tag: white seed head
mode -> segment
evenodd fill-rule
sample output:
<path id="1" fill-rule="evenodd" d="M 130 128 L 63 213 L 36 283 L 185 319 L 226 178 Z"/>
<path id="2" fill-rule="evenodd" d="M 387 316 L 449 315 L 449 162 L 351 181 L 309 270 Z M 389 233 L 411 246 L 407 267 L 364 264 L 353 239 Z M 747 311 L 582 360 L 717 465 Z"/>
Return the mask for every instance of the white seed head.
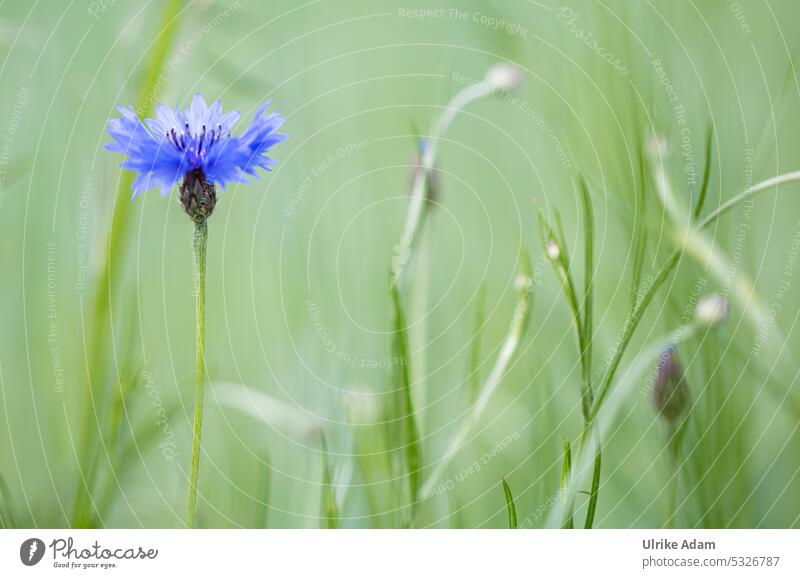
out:
<path id="1" fill-rule="evenodd" d="M 699 322 L 715 326 L 723 324 L 728 318 L 730 306 L 727 298 L 718 293 L 714 293 L 703 298 L 698 304 L 695 310 L 695 317 Z"/>
<path id="2" fill-rule="evenodd" d="M 554 239 L 549 239 L 546 244 L 546 251 L 547 255 L 551 260 L 555 261 L 559 259 L 560 255 L 560 249 L 558 245 Z"/>
<path id="3" fill-rule="evenodd" d="M 505 62 L 499 62 L 492 66 L 487 72 L 484 81 L 493 87 L 494 90 L 501 91 L 511 91 L 517 88 L 521 84 L 523 76 L 522 71 L 517 67 Z"/>

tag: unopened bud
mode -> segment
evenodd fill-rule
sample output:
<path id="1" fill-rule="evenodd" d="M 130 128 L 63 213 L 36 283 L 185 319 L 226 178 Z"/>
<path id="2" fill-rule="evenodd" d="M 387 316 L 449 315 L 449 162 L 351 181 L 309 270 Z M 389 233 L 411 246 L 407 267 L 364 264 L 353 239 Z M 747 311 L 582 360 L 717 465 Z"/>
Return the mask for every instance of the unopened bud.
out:
<path id="1" fill-rule="evenodd" d="M 677 352 L 674 346 L 669 346 L 662 353 L 654 380 L 653 401 L 657 411 L 668 423 L 674 423 L 684 412 L 688 408 L 690 401 L 690 392 L 684 377 L 684 370 L 677 356 Z"/>
<path id="2" fill-rule="evenodd" d="M 493 87 L 496 91 L 511 91 L 515 89 L 521 84 L 523 76 L 522 71 L 517 67 L 505 62 L 499 62 L 491 67 L 487 72 L 484 81 Z"/>
<path id="3" fill-rule="evenodd" d="M 546 251 L 547 255 L 551 260 L 556 261 L 560 258 L 560 249 L 558 245 L 554 239 L 549 239 L 546 244 Z"/>
<path id="4" fill-rule="evenodd" d="M 531 282 L 531 277 L 523 273 L 518 273 L 515 278 L 514 285 L 517 290 L 522 290 L 529 286 Z"/>
<path id="5" fill-rule="evenodd" d="M 718 293 L 714 293 L 703 298 L 697 305 L 695 312 L 695 317 L 699 322 L 716 327 L 726 322 L 730 309 L 729 302 L 726 297 Z"/>
<path id="6" fill-rule="evenodd" d="M 213 213 L 217 199 L 215 186 L 207 180 L 202 169 L 196 169 L 186 173 L 180 186 L 179 202 L 192 220 L 199 223 L 205 221 Z"/>

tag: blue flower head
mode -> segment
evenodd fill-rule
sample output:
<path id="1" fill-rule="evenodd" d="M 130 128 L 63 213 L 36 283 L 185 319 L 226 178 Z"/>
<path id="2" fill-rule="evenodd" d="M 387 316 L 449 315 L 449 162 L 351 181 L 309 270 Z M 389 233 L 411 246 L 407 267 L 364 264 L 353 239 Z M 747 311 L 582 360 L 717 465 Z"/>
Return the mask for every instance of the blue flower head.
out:
<path id="1" fill-rule="evenodd" d="M 267 170 L 276 162 L 265 155 L 271 147 L 285 139 L 286 135 L 275 132 L 285 121 L 277 112 L 265 114 L 269 101 L 259 107 L 250 125 L 241 135 L 234 136 L 230 133 L 240 118 L 237 111 L 223 113 L 221 104 L 218 100 L 209 107 L 198 92 L 185 112 L 160 104 L 156 106 L 156 118 L 141 120 L 132 108 L 118 107 L 122 117 L 109 120 L 108 130 L 113 139 L 105 148 L 128 156 L 119 166 L 139 173 L 132 186 L 134 199 L 141 192 L 156 186 L 160 187 L 162 196 L 166 196 L 175 184 L 181 181 L 180 201 L 192 218 L 206 218 L 213 210 L 216 199 L 215 186 L 224 189 L 229 182 L 247 182 L 247 175 L 257 177 L 256 168 Z"/>

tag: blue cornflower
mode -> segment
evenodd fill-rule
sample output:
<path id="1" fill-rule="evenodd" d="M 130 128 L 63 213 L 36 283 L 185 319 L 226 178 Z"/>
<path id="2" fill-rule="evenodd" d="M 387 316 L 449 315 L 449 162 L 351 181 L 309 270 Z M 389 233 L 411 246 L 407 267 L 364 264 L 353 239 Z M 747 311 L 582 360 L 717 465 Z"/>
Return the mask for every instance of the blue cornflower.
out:
<path id="1" fill-rule="evenodd" d="M 271 147 L 285 139 L 286 135 L 275 132 L 285 121 L 277 112 L 265 114 L 269 101 L 259 107 L 250 125 L 241 135 L 232 136 L 231 132 L 240 118 L 239 112 L 234 111 L 223 114 L 221 103 L 217 100 L 209 107 L 198 92 L 185 112 L 160 104 L 156 105 L 157 118 L 141 120 L 132 108 L 118 107 L 122 117 L 109 120 L 108 131 L 114 140 L 106 145 L 107 150 L 123 154 L 129 157 L 119 166 L 139 173 L 132 186 L 134 198 L 143 191 L 159 185 L 163 197 L 181 180 L 180 201 L 189 215 L 195 220 L 208 218 L 216 202 L 215 185 L 223 189 L 229 182 L 247 182 L 246 175 L 257 176 L 256 168 L 267 170 L 276 162 L 265 155 Z"/>

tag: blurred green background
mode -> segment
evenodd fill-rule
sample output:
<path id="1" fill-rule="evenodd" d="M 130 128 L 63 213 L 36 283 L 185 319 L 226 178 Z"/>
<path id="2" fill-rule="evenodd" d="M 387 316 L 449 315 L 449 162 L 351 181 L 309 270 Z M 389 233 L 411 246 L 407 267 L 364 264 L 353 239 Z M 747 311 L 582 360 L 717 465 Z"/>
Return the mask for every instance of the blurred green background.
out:
<path id="1" fill-rule="evenodd" d="M 425 258 L 412 283 L 418 306 L 409 308 L 410 373 L 426 473 L 467 414 L 471 388 L 489 372 L 513 313 L 518 238 L 528 249 L 535 267 L 536 295 L 531 321 L 507 375 L 444 477 L 445 489 L 421 504 L 414 523 L 420 527 L 506 527 L 502 477 L 511 485 L 521 525 L 541 527 L 558 492 L 562 441 L 580 435 L 579 368 L 570 315 L 556 277 L 543 259 L 533 201 L 562 215 L 567 243 L 573 250 L 582 244 L 579 203 L 571 181 L 579 170 L 589 180 L 596 220 L 595 363 L 600 364 L 622 328 L 628 297 L 638 156 L 647 133 L 656 130 L 670 143 L 669 167 L 678 194 L 687 204 L 696 196 L 704 164 L 706 127 L 714 126 L 708 209 L 759 180 L 800 168 L 800 87 L 793 66 L 800 6 L 791 1 L 481 1 L 428 3 L 332 1 L 186 1 L 165 30 L 167 3 L 118 1 L 0 2 L 0 408 L 0 470 L 16 526 L 69 526 L 79 483 L 78 445 L 86 427 L 97 445 L 96 524 L 112 527 L 180 527 L 184 513 L 193 398 L 194 308 L 191 292 L 191 224 L 175 201 L 150 190 L 125 208 L 129 222 L 111 265 L 111 289 L 96 284 L 106 258 L 122 159 L 102 149 L 116 105 L 138 104 L 156 51 L 166 46 L 165 64 L 149 76 L 157 90 L 143 100 L 185 106 L 196 91 L 243 113 L 243 126 L 265 99 L 286 116 L 287 140 L 272 151 L 279 164 L 260 180 L 226 190 L 209 225 L 207 344 L 208 381 L 198 524 L 215 527 L 317 527 L 325 523 L 319 428 L 325 433 L 341 527 L 395 527 L 403 504 L 394 467 L 400 448 L 390 420 L 393 383 L 388 273 L 407 209 L 414 150 L 450 97 L 498 61 L 513 62 L 525 72 L 516 103 L 496 96 L 468 106 L 439 145 L 439 192 L 424 232 Z M 785 340 L 778 371 L 751 353 L 758 334 L 735 303 L 728 324 L 679 346 L 694 403 L 678 493 L 677 525 L 692 527 L 788 527 L 800 525 L 800 443 L 797 418 L 772 391 L 796 391 L 799 295 L 789 267 L 800 225 L 797 185 L 734 210 L 707 233 L 731 259 L 731 274 L 750 278 L 766 307 L 779 303 L 774 322 Z M 604 467 L 596 524 L 601 527 L 662 526 L 665 517 L 668 468 L 663 430 L 641 379 L 604 446 Z M 658 296 L 623 363 L 656 336 L 679 325 L 699 295 L 726 288 L 688 256 Z M 643 275 L 653 275 L 675 243 L 654 191 L 648 191 L 649 246 Z M 95 303 L 104 290 L 109 297 L 100 331 L 105 366 L 93 381 L 99 402 L 88 412 L 84 404 Z M 469 375 L 481 286 L 486 293 L 478 375 Z M 109 439 L 107 426 L 121 418 L 119 439 Z"/>

